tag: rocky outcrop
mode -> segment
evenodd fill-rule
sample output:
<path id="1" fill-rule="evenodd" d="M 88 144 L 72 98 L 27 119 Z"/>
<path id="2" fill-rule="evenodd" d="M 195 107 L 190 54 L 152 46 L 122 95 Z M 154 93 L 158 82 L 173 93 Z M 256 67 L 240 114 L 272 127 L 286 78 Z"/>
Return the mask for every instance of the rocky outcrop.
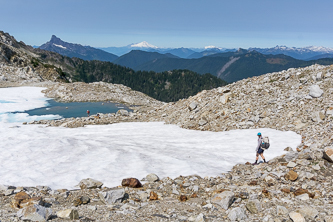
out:
<path id="1" fill-rule="evenodd" d="M 76 102 L 99 101 L 109 101 L 132 105 L 137 105 L 153 107 L 158 107 L 164 104 L 164 103 L 156 100 L 140 92 L 135 91 L 130 88 L 120 84 L 115 84 L 100 82 L 89 83 L 89 84 L 81 82 L 76 82 L 74 83 L 56 83 L 49 86 L 44 92 L 47 97 L 54 98 L 60 101 L 67 102 Z M 121 115 L 126 116 L 124 113 L 120 112 Z"/>
<path id="2" fill-rule="evenodd" d="M 60 78 L 60 74 L 56 67 L 48 64 L 41 63 L 39 59 L 40 59 L 40 55 L 36 54 L 34 49 L 30 46 L 25 45 L 23 42 L 17 42 L 14 37 L 11 36 L 7 33 L 0 31 L 0 87 L 18 86 L 25 85 L 38 84 L 45 81 L 60 82 L 66 81 L 64 79 Z"/>
<path id="3" fill-rule="evenodd" d="M 79 184 L 77 185 L 82 189 L 88 189 L 101 188 L 103 184 L 102 182 L 89 178 L 81 180 Z"/>

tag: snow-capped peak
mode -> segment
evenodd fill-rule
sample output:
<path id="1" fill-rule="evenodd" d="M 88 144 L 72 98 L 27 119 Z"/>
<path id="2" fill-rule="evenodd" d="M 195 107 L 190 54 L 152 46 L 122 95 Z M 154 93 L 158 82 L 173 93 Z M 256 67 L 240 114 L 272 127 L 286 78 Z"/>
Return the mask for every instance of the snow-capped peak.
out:
<path id="1" fill-rule="evenodd" d="M 135 44 L 130 45 L 130 47 L 141 48 L 159 48 L 156 46 L 152 45 L 145 41 Z"/>
<path id="2" fill-rule="evenodd" d="M 221 48 L 211 45 L 209 46 L 205 46 L 205 49 L 219 49 Z"/>

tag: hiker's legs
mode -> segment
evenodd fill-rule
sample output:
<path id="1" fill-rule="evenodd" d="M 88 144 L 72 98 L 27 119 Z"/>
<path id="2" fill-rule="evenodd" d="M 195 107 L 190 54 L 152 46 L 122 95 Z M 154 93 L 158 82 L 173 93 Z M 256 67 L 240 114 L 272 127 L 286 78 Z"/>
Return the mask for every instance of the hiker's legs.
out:
<path id="1" fill-rule="evenodd" d="M 255 163 L 252 164 L 257 164 L 259 157 L 259 153 L 256 153 L 256 159 Z"/>
<path id="2" fill-rule="evenodd" d="M 260 154 L 260 155 L 264 162 L 266 162 L 265 160 L 265 156 L 264 158 L 263 153 Z"/>

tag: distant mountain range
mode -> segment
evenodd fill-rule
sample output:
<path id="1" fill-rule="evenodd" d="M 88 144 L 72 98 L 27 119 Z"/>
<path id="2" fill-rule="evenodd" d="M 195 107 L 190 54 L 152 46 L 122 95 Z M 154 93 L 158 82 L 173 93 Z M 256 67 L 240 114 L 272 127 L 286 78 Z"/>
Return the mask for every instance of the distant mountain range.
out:
<path id="1" fill-rule="evenodd" d="M 79 44 L 68 43 L 68 42 L 63 41 L 59 38 L 54 35 L 52 35 L 51 40 L 48 42 L 39 47 L 41 49 L 50 51 L 58 53 L 65 56 L 72 57 L 70 58 L 75 57 L 80 58 L 86 60 L 92 60 L 107 61 L 111 62 L 118 58 L 119 57 L 111 53 L 106 52 L 100 49 L 98 49 L 88 46 L 83 46 Z"/>
<path id="2" fill-rule="evenodd" d="M 267 73 L 280 71 L 292 68 L 303 67 L 311 65 L 315 63 L 324 64 L 333 64 L 333 59 L 309 60 L 311 61 L 299 60 L 282 54 L 274 55 L 270 54 L 266 55 L 253 50 L 238 49 L 238 51 L 232 52 L 217 53 L 199 58 L 195 59 L 185 59 L 174 56 L 170 54 L 162 54 L 155 52 L 147 52 L 138 50 L 132 51 L 120 57 L 113 62 L 116 64 L 131 68 L 137 71 L 149 71 L 162 72 L 177 69 L 187 69 L 202 74 L 209 73 L 228 82 L 234 82 L 249 77 L 261 75 Z"/>
<path id="3" fill-rule="evenodd" d="M 160 48 L 156 46 L 151 45 L 145 41 L 140 43 L 134 44 L 122 47 L 117 47 L 99 48 L 101 49 L 114 54 L 121 56 L 128 53 L 133 50 L 138 50 L 150 52 L 157 52 L 162 54 L 169 53 L 181 58 L 194 59 L 200 58 L 202 57 L 225 52 L 234 52 L 238 50 L 234 48 L 221 48 L 213 46 L 207 46 L 204 48 Z M 256 51 L 266 55 L 272 54 L 273 55 L 283 54 L 292 57 L 296 59 L 305 60 L 312 60 L 316 58 L 330 58 L 333 53 L 333 48 L 310 46 L 301 48 L 281 46 L 277 46 L 270 48 L 249 48 L 248 51 Z"/>
<path id="4" fill-rule="evenodd" d="M 204 48 L 160 48 L 145 41 L 138 43 L 132 44 L 122 47 L 115 47 L 95 48 L 88 46 L 83 46 L 79 44 L 75 44 L 62 41 L 61 39 L 53 35 L 50 41 L 39 47 L 39 48 L 55 52 L 71 57 L 76 57 L 87 60 L 113 61 L 122 56 L 134 50 L 139 50 L 147 52 L 157 52 L 161 54 L 171 54 L 180 58 L 197 59 L 202 57 L 225 52 L 234 52 L 238 49 L 232 48 L 221 48 L 213 46 L 207 46 Z M 256 51 L 266 55 L 272 54 L 273 55 L 283 54 L 297 59 L 306 60 L 311 60 L 321 58 L 332 58 L 333 52 L 333 48 L 309 46 L 301 48 L 280 46 L 269 48 L 249 48 L 248 51 Z"/>
<path id="5" fill-rule="evenodd" d="M 277 47 L 269 48 L 249 48 L 249 50 L 254 50 L 263 54 L 274 54 L 272 55 L 282 54 L 290 56 L 297 59 L 306 60 L 311 60 L 318 56 L 320 56 L 316 58 L 331 58 L 329 55 L 333 54 L 333 48 L 319 47 L 312 46 L 308 47 L 299 48 L 293 47 L 279 46 L 275 46 Z M 324 57 L 327 56 L 328 55 L 328 57 Z"/>
<path id="6" fill-rule="evenodd" d="M 64 42 L 53 35 L 50 41 L 39 48 L 55 52 L 70 57 L 76 57 L 88 60 L 94 59 L 104 61 L 110 61 L 115 64 L 130 68 L 136 71 L 148 71 L 161 72 L 173 70 L 184 69 L 193 71 L 202 74 L 209 73 L 228 82 L 233 82 L 244 78 L 261 75 L 266 73 L 279 71 L 287 69 L 308 66 L 315 63 L 324 64 L 333 64 L 333 59 L 329 59 L 332 57 L 333 49 L 321 47 L 291 48 L 283 46 L 277 46 L 273 48 L 261 49 L 262 48 L 238 49 L 232 49 L 218 48 L 214 46 L 208 46 L 202 51 L 195 51 L 192 49 L 183 48 L 173 49 L 162 49 L 148 43 L 144 42 L 129 45 L 125 47 L 115 48 L 116 49 L 130 51 L 118 57 L 114 54 L 110 54 L 101 50 L 86 46 Z M 109 60 L 97 58 L 97 52 L 104 52 L 98 55 L 110 56 Z M 303 60 L 294 58 L 303 58 Z"/>

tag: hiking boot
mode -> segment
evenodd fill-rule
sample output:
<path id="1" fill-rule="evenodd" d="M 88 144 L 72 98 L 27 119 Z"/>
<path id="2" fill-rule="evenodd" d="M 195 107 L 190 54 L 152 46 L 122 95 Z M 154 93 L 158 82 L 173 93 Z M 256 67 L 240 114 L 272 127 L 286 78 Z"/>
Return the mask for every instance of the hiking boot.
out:
<path id="1" fill-rule="evenodd" d="M 258 165 L 258 163 L 252 163 L 252 165 Z"/>

